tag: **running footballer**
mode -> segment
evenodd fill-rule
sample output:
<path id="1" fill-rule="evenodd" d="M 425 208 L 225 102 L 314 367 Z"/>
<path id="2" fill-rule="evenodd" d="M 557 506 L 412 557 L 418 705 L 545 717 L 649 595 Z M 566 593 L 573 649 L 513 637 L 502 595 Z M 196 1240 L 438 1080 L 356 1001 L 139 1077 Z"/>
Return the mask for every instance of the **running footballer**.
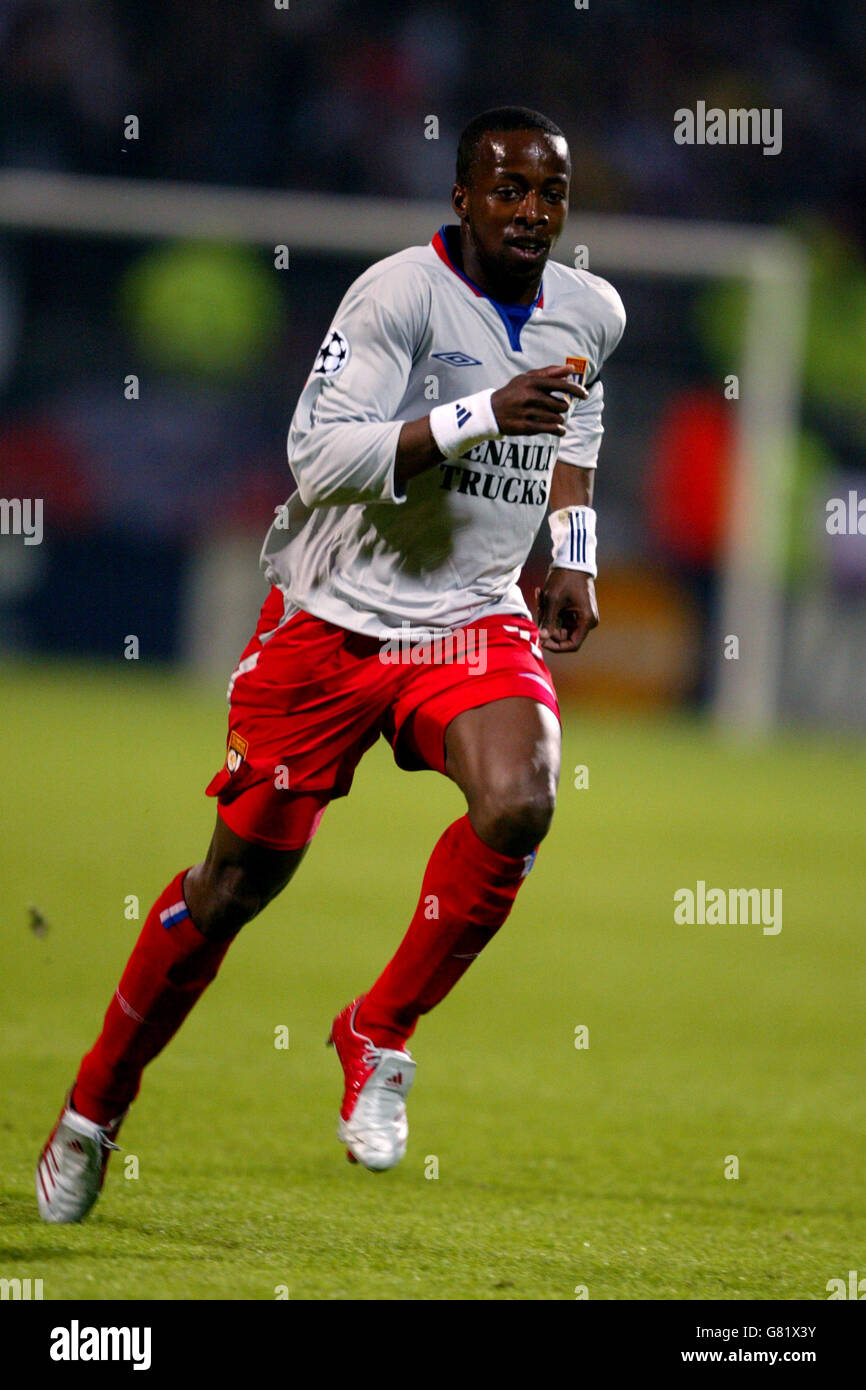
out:
<path id="1" fill-rule="evenodd" d="M 345 1077 L 337 1134 L 352 1160 L 372 1170 L 390 1169 L 406 1154 L 406 1100 L 417 1065 L 406 1047 L 419 1019 L 446 996 L 504 922 L 552 819 L 559 770 L 560 732 L 557 698 L 541 651 L 575 652 L 596 622 L 593 483 L 602 432 L 602 367 L 624 332 L 621 298 L 606 280 L 548 260 L 567 217 L 571 163 L 565 136 L 546 116 L 514 106 L 476 116 L 460 137 L 452 207 L 458 221 L 437 230 L 428 245 L 410 247 L 373 265 L 349 288 L 328 329 L 291 420 L 287 456 L 298 489 L 277 513 L 262 554 L 271 587 L 253 636 L 230 679 L 227 760 L 206 790 L 217 802 L 216 827 L 205 860 L 176 874 L 153 905 L 106 1014 L 101 1033 L 83 1061 L 36 1170 L 37 1207 L 46 1222 L 79 1222 L 95 1204 L 123 1117 L 139 1090 L 143 1069 L 168 1043 L 219 968 L 237 932 L 290 882 L 332 799 L 348 794 L 360 757 L 383 734 L 401 769 L 432 769 L 454 780 L 466 798 L 466 814 L 445 830 L 429 858 L 416 911 L 390 963 L 333 1019 L 330 1036 Z M 516 582 L 547 512 L 553 556 L 533 621 Z"/>

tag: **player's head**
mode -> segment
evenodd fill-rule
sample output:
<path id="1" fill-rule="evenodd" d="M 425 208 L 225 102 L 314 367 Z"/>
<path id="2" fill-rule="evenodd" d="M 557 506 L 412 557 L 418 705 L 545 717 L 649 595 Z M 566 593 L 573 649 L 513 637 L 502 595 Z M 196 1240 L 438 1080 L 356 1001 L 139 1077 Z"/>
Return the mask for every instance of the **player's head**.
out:
<path id="1" fill-rule="evenodd" d="M 517 279 L 538 277 L 567 217 L 571 164 L 567 141 L 561 129 L 544 115 L 524 107 L 506 106 L 485 111 L 469 122 L 459 139 L 455 188 L 452 192 L 452 204 L 471 240 L 476 253 L 490 270 Z"/>

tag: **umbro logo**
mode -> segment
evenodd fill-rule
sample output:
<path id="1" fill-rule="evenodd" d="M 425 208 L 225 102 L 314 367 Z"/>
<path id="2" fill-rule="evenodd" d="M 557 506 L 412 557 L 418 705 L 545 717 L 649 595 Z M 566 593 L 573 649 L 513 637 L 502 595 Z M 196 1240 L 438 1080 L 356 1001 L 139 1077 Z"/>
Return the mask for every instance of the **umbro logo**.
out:
<path id="1" fill-rule="evenodd" d="M 451 352 L 437 353 L 431 354 L 432 357 L 445 362 L 449 365 L 457 367 L 473 365 L 483 365 L 480 361 L 460 351 L 453 351 Z"/>
<path id="2" fill-rule="evenodd" d="M 472 412 L 460 403 L 457 403 L 456 408 L 456 416 L 458 427 L 462 427 L 471 416 Z"/>

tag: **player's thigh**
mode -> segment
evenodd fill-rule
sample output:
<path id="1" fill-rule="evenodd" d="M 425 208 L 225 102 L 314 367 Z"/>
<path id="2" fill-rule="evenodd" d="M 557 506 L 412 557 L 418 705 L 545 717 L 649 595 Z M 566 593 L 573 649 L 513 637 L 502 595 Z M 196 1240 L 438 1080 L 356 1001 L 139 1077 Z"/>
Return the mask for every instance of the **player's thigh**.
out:
<path id="1" fill-rule="evenodd" d="M 558 718 L 548 706 L 526 697 L 505 697 L 461 712 L 449 724 L 445 732 L 445 771 L 463 791 L 470 809 L 485 802 L 517 804 L 524 800 L 554 803 L 559 774 L 561 753 L 561 733 Z"/>

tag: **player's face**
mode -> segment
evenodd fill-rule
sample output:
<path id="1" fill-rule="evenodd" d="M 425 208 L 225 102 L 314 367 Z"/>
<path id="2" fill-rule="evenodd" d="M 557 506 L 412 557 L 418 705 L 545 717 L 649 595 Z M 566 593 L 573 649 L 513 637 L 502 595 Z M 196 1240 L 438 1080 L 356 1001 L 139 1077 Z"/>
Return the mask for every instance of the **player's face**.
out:
<path id="1" fill-rule="evenodd" d="M 455 185 L 451 201 L 470 236 L 473 250 L 486 274 L 513 281 L 537 281 L 553 246 L 563 228 L 568 212 L 569 176 L 568 148 L 564 139 L 536 131 L 488 132 L 483 138 L 469 185 Z"/>

